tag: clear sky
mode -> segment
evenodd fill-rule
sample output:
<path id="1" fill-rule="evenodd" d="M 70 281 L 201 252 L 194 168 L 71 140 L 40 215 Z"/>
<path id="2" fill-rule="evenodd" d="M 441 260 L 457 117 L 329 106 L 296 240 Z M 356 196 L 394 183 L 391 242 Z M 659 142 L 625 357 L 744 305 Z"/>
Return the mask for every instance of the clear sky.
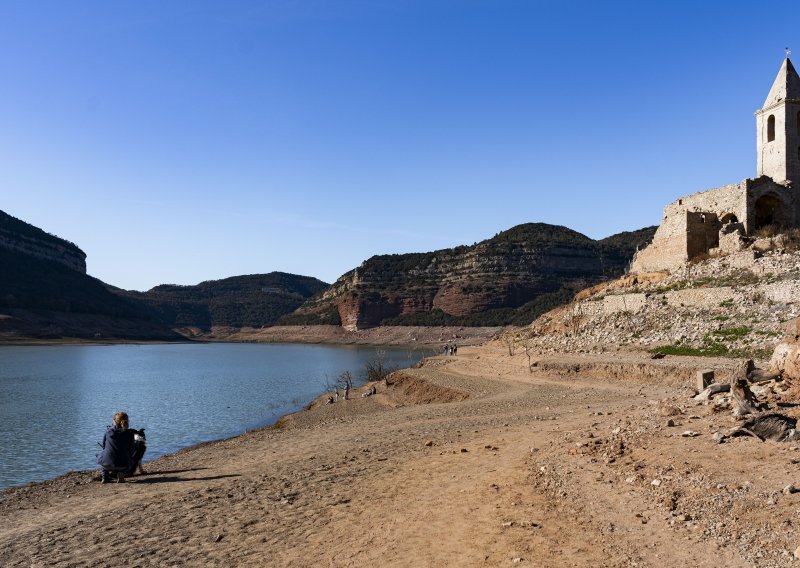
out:
<path id="1" fill-rule="evenodd" d="M 755 176 L 755 110 L 761 107 L 788 47 L 800 50 L 800 3 L 764 1 L 373 0 L 87 1 L 0 0 L 0 210 L 78 244 L 87 254 L 88 273 L 121 288 L 145 290 L 162 283 L 190 284 L 234 275 L 284 271 L 332 281 L 374 254 L 420 252 L 480 241 L 523 222 L 562 224 L 596 239 L 658 223 L 663 206 L 683 195 Z"/>

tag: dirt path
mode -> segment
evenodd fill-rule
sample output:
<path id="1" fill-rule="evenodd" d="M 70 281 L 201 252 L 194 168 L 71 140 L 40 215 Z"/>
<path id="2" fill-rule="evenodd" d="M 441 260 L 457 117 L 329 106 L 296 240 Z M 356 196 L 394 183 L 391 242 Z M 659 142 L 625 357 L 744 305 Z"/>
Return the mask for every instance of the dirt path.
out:
<path id="1" fill-rule="evenodd" d="M 784 484 L 800 480 L 793 462 L 798 447 L 743 440 L 716 446 L 709 434 L 728 424 L 728 417 L 687 406 L 685 389 L 638 383 L 529 373 L 523 356 L 512 357 L 491 346 L 459 350 L 458 358 L 433 358 L 423 368 L 405 371 L 403 380 L 371 397 L 315 407 L 287 418 L 279 428 L 260 430 L 234 439 L 203 445 L 148 463 L 149 475 L 133 477 L 128 484 L 99 485 L 88 471 L 0 493 L 0 566 L 167 566 L 174 565 L 265 566 L 662 566 L 666 563 L 691 566 L 790 566 L 798 539 L 793 522 L 800 500 L 780 492 Z M 675 408 L 677 427 L 665 427 L 663 408 Z M 469 397 L 458 402 L 418 404 L 421 400 L 451 399 L 454 392 Z M 687 439 L 679 434 L 690 427 L 703 435 Z"/>

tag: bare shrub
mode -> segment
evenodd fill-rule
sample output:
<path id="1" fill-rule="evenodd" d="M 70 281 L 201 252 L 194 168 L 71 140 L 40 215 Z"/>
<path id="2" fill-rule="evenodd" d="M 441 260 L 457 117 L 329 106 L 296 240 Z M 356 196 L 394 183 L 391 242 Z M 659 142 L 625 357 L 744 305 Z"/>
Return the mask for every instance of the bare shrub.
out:
<path id="1" fill-rule="evenodd" d="M 350 371 L 343 371 L 337 378 L 335 384 L 336 389 L 345 389 L 343 388 L 352 389 L 353 387 L 354 377 Z"/>
<path id="2" fill-rule="evenodd" d="M 707 253 L 699 253 L 688 260 L 688 264 L 698 264 L 703 262 L 711 258 L 712 258 L 710 254 L 706 252 Z"/>
<path id="3" fill-rule="evenodd" d="M 506 345 L 508 349 L 509 356 L 513 356 L 515 351 L 515 338 L 510 334 L 505 334 L 502 339 Z"/>
<path id="4" fill-rule="evenodd" d="M 388 375 L 397 370 L 397 368 L 386 365 L 385 360 L 385 351 L 380 350 L 376 352 L 376 356 L 365 364 L 365 374 L 367 382 L 381 381 Z"/>
<path id="5" fill-rule="evenodd" d="M 789 229 L 785 232 L 786 241 L 785 239 L 785 250 L 789 252 L 794 252 L 800 250 L 800 229 L 795 228 Z"/>
<path id="6" fill-rule="evenodd" d="M 526 342 L 524 346 L 524 351 L 527 357 L 528 361 L 528 368 L 530 373 L 534 373 L 533 372 L 534 367 L 539 363 L 532 360 L 532 349 L 530 345 Z"/>
<path id="7" fill-rule="evenodd" d="M 754 231 L 753 236 L 757 238 L 771 238 L 776 236 L 785 232 L 785 229 L 774 223 L 770 223 L 761 227 Z"/>

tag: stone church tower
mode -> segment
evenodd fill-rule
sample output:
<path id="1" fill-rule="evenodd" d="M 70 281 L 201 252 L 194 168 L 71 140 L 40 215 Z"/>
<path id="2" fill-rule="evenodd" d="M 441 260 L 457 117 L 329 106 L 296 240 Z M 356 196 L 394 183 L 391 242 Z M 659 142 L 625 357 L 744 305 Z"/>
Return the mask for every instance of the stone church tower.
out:
<path id="1" fill-rule="evenodd" d="M 770 176 L 775 182 L 788 181 L 800 182 L 800 78 L 788 57 L 784 61 L 770 90 L 762 109 L 756 112 L 757 130 L 757 176 Z"/>
<path id="2" fill-rule="evenodd" d="M 800 77 L 787 56 L 782 64 L 762 108 L 756 112 L 757 134 L 757 177 L 743 180 L 739 183 L 686 195 L 665 207 L 662 220 L 651 244 L 637 253 L 632 263 L 631 272 L 643 272 L 679 269 L 688 261 L 706 256 L 727 255 L 746 250 L 756 255 L 749 247 L 762 230 L 771 232 L 800 227 Z"/>

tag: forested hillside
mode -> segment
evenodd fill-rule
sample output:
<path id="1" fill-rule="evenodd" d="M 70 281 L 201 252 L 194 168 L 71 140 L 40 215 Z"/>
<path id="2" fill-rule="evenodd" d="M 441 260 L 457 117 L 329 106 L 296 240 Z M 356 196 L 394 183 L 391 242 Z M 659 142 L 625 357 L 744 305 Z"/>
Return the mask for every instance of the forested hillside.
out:
<path id="1" fill-rule="evenodd" d="M 154 318 L 172 327 L 196 326 L 208 330 L 211 326 L 258 327 L 273 325 L 281 316 L 290 313 L 310 297 L 327 288 L 327 284 L 315 278 L 278 272 L 273 273 L 237 276 L 219 280 L 208 281 L 189 286 L 169 285 L 160 285 L 146 292 L 126 292 L 125 295 L 145 304 Z"/>

